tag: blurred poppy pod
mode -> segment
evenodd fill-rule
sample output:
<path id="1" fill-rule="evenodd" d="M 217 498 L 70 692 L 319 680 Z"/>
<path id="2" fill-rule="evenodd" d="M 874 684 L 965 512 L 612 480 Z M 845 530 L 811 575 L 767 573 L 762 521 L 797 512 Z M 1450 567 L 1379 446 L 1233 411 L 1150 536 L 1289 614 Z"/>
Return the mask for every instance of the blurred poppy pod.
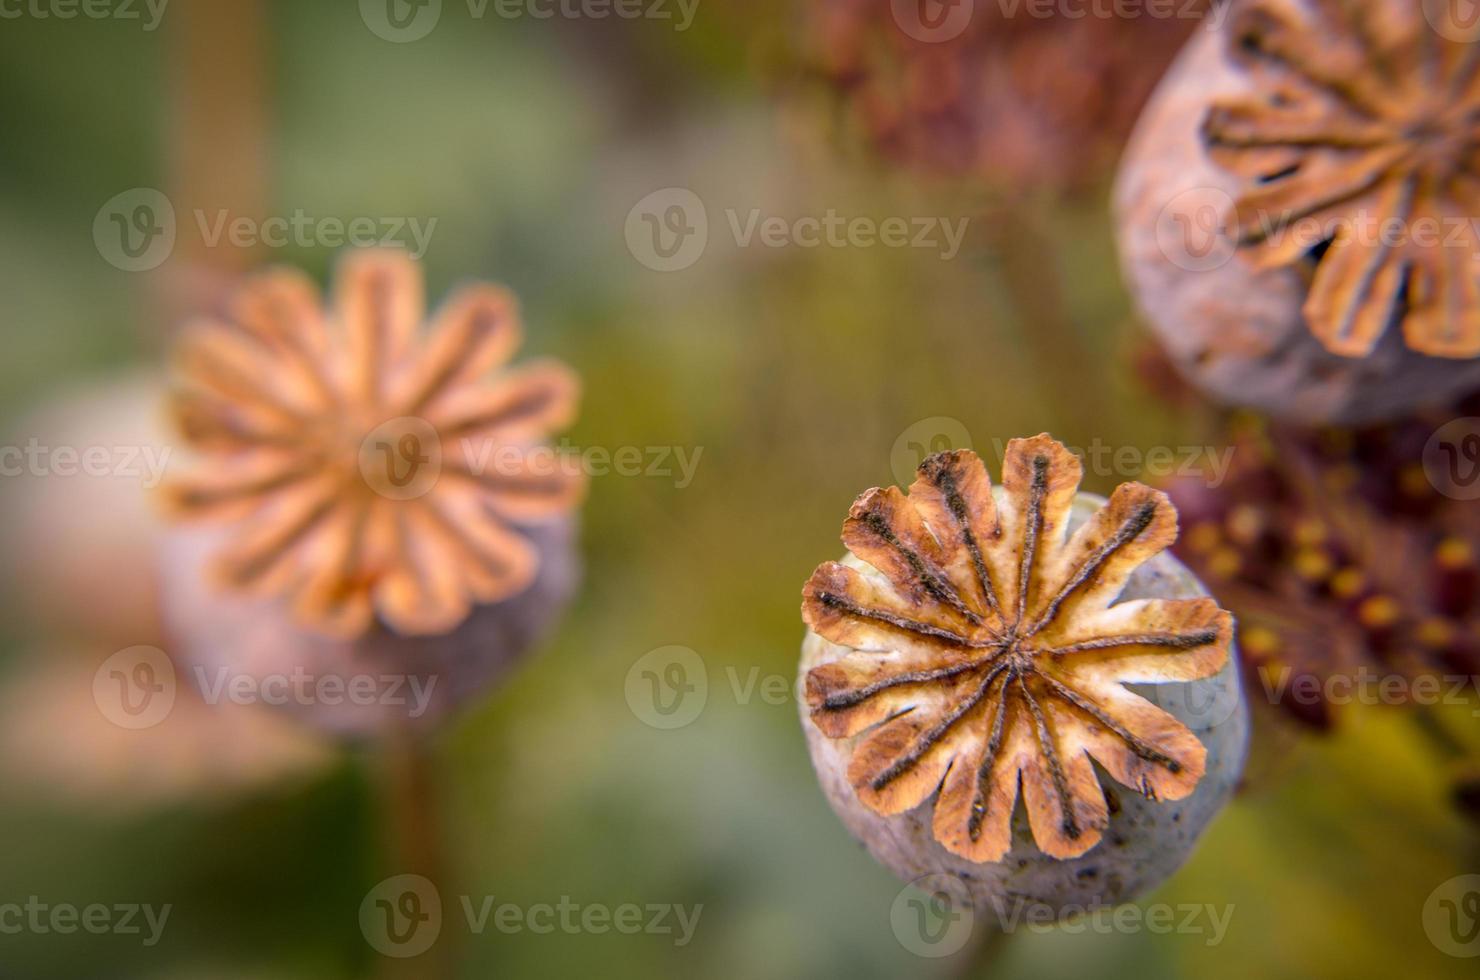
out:
<path id="1" fill-rule="evenodd" d="M 333 730 L 356 732 L 398 723 L 427 724 L 488 687 L 525 651 L 571 595 L 576 575 L 573 513 L 585 490 L 583 473 L 542 441 L 574 419 L 578 384 L 571 370 L 551 361 L 504 369 L 519 343 L 520 330 L 511 296 L 495 287 L 472 285 L 451 297 L 423 336 L 421 271 L 399 251 L 350 253 L 339 268 L 332 311 L 325 311 L 311 284 L 291 270 L 271 270 L 248 283 L 234 301 L 230 322 L 196 324 L 179 341 L 174 409 L 186 442 L 200 453 L 195 468 L 165 486 L 166 511 L 179 523 L 164 547 L 166 625 L 198 681 L 294 677 L 281 700 Z"/>
<path id="2" fill-rule="evenodd" d="M 1158 11 L 1139 8 L 1112 16 L 985 3 L 928 4 L 902 0 L 812 0 L 812 44 L 823 76 L 845 101 L 862 136 L 892 162 L 919 172 L 984 181 L 991 188 L 1020 194 L 1024 188 L 1082 189 L 1105 177 L 1152 88 L 1180 46 L 1206 14 L 1209 5 L 1197 1 Z"/>
<path id="3" fill-rule="evenodd" d="M 19 597 L 18 611 L 56 634 L 109 647 L 161 642 L 155 549 L 161 525 L 149 505 L 150 492 L 165 478 L 176 449 L 160 404 L 164 381 L 149 372 L 109 374 L 59 392 L 12 424 L 6 444 L 15 447 L 4 477 L 10 492 L 0 528 L 14 554 L 26 556 L 6 573 L 10 592 Z"/>
<path id="4" fill-rule="evenodd" d="M 1211 396 L 1305 423 L 1359 424 L 1401 416 L 1417 407 L 1453 399 L 1480 386 L 1480 236 L 1471 217 L 1480 164 L 1471 147 L 1480 132 L 1479 47 L 1426 17 L 1434 6 L 1406 0 L 1252 0 L 1232 5 L 1222 30 L 1196 35 L 1153 96 L 1132 139 L 1117 183 L 1116 200 L 1123 265 L 1146 319 L 1181 371 Z"/>
<path id="5" fill-rule="evenodd" d="M 848 557 L 819 566 L 804 590 L 803 617 L 809 628 L 800 665 L 804 729 L 823 790 L 845 824 L 878 860 L 907 881 L 928 874 L 955 874 L 975 906 L 1022 896 L 1057 910 L 1123 902 L 1159 883 L 1186 860 L 1199 834 L 1230 796 L 1243 766 L 1248 726 L 1232 649 L 1232 622 L 1183 566 L 1163 551 L 1177 536 L 1177 514 L 1165 495 L 1138 484 L 1122 485 L 1109 500 L 1078 493 L 1081 464 L 1064 446 L 1044 435 L 1008 444 L 1002 487 L 993 488 L 981 460 L 967 450 L 927 458 L 909 491 L 872 489 L 857 499 L 842 530 Z"/>

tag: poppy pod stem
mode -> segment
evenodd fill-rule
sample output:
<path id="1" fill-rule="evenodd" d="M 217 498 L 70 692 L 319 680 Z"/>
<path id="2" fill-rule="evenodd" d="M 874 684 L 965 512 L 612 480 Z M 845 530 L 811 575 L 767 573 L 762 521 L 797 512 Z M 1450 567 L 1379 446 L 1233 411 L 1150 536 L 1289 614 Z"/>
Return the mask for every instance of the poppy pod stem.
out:
<path id="1" fill-rule="evenodd" d="M 1025 201 L 1000 194 L 984 208 L 983 223 L 988 230 L 990 245 L 1018 324 L 1019 338 L 1031 361 L 1035 377 L 1049 379 L 1074 378 L 1077 397 L 1082 400 L 1073 417 L 1101 417 L 1114 404 L 1104 386 L 1104 370 L 1085 348 L 1085 339 L 1077 333 L 1062 300 L 1064 283 L 1056 265 L 1059 252 L 1050 230 L 1045 229 L 1042 215 L 1034 211 L 1031 198 Z M 1043 403 L 1053 405 L 1056 399 L 1045 396 Z"/>
<path id="2" fill-rule="evenodd" d="M 944 976 L 947 980 L 966 980 L 989 975 L 989 968 L 995 964 L 1009 944 L 1010 934 L 989 922 L 977 920 L 972 937 L 965 947 L 954 955 Z"/>
<path id="3" fill-rule="evenodd" d="M 404 724 L 385 731 L 371 762 L 377 773 L 384 813 L 384 852 L 388 857 L 387 874 L 414 874 L 428 879 L 442 895 L 453 894 L 445 855 L 441 809 L 441 787 L 435 750 L 428 735 Z M 414 977 L 418 980 L 441 980 L 455 976 L 456 954 L 446 930 L 425 954 L 387 967 L 386 976 Z"/>

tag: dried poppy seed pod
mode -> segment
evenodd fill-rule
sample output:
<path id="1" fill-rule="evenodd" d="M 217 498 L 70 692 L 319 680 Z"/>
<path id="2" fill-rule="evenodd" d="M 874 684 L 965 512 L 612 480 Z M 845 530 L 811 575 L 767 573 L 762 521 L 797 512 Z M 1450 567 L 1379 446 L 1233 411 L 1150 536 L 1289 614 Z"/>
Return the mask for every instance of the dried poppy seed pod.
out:
<path id="1" fill-rule="evenodd" d="M 540 441 L 574 419 L 578 385 L 572 371 L 551 361 L 502 370 L 520 341 L 512 298 L 494 287 L 473 285 L 452 296 L 422 336 L 423 290 L 419 268 L 401 252 L 353 252 L 340 267 L 333 310 L 326 313 L 313 287 L 294 271 L 272 270 L 242 288 L 229 323 L 197 324 L 180 342 L 175 407 L 186 441 L 201 454 L 195 471 L 166 485 L 166 509 L 180 522 L 164 546 L 164 606 L 176 651 L 204 689 L 241 675 L 292 686 L 274 698 L 335 732 L 366 733 L 388 725 L 428 724 L 492 684 L 527 649 L 572 594 L 577 571 L 573 512 L 585 489 L 583 474 Z"/>
<path id="2" fill-rule="evenodd" d="M 1076 457 L 1045 434 L 1007 446 L 1003 486 L 994 492 L 981 460 L 967 450 L 927 458 L 907 496 L 897 489 L 868 491 L 854 505 L 842 532 L 849 558 L 820 566 L 804 589 L 803 617 L 809 627 L 800 665 L 804 729 L 825 794 L 846 825 L 879 861 L 906 880 L 944 872 L 958 877 L 976 908 L 1019 897 L 1059 910 L 1124 901 L 1156 885 L 1184 862 L 1200 833 L 1229 796 L 1242 769 L 1249 726 L 1230 649 L 1232 624 L 1186 569 L 1163 551 L 1176 536 L 1176 514 L 1166 496 L 1139 484 L 1122 485 L 1109 501 L 1076 492 L 1082 471 Z M 1155 696 L 1165 710 L 1126 686 L 1177 683 L 1182 697 Z"/>
<path id="3" fill-rule="evenodd" d="M 1231 404 L 1251 406 L 1295 422 L 1356 424 L 1393 418 L 1422 405 L 1443 402 L 1480 386 L 1480 236 L 1469 217 L 1480 161 L 1468 148 L 1480 134 L 1480 88 L 1474 82 L 1476 44 L 1452 41 L 1424 17 L 1434 5 L 1405 0 L 1360 0 L 1343 4 L 1306 0 L 1253 0 L 1233 5 L 1220 31 L 1198 32 L 1150 101 L 1124 159 L 1115 194 L 1122 262 L 1146 319 L 1182 372 L 1208 393 Z"/>

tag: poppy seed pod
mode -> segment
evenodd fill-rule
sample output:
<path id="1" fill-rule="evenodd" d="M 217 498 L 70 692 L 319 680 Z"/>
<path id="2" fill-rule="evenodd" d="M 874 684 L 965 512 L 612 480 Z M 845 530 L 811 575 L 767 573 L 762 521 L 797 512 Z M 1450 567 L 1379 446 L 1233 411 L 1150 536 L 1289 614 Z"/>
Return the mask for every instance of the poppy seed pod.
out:
<path id="1" fill-rule="evenodd" d="M 1230 6 L 1225 24 L 1195 35 L 1148 104 L 1130 143 L 1117 181 L 1116 207 L 1123 266 L 1145 318 L 1182 373 L 1213 397 L 1301 423 L 1363 424 L 1397 417 L 1419 406 L 1444 402 L 1480 386 L 1480 236 L 1468 216 L 1479 165 L 1468 148 L 1477 136 L 1474 44 L 1427 22 L 1424 5 L 1408 0 L 1369 0 L 1340 4 L 1285 0 L 1252 0 Z"/>
<path id="2" fill-rule="evenodd" d="M 79 458 L 69 467 L 54 454 L 27 460 L 19 475 L 6 475 L 10 502 L 0 515 L 0 530 L 13 554 L 27 556 L 5 571 L 6 584 L 19 599 L 18 606 L 52 632 L 114 647 L 160 642 L 158 585 L 153 552 L 160 526 L 149 504 L 150 491 L 166 476 L 175 450 L 159 405 L 164 382 L 152 373 L 133 372 L 94 379 L 58 394 L 13 424 L 6 444 L 70 448 Z"/>
<path id="3" fill-rule="evenodd" d="M 164 507 L 178 524 L 163 546 L 165 618 L 179 658 L 205 687 L 242 675 L 292 688 L 274 700 L 302 709 L 312 721 L 333 731 L 359 733 L 394 724 L 426 724 L 495 682 L 569 599 L 576 576 L 574 511 L 586 487 L 580 468 L 541 442 L 574 418 L 577 382 L 570 370 L 552 361 L 505 368 L 520 340 L 512 298 L 495 287 L 473 285 L 452 296 L 424 334 L 421 271 L 401 252 L 351 253 L 338 273 L 333 309 L 324 310 L 312 286 L 291 270 L 272 270 L 246 285 L 233 305 L 231 322 L 197 324 L 179 342 L 174 409 L 186 442 L 200 454 L 196 467 L 164 486 Z"/>
<path id="4" fill-rule="evenodd" d="M 1079 460 L 1049 436 L 1009 443 L 1001 488 L 993 488 L 979 458 L 967 451 L 927 458 L 909 492 L 874 489 L 857 499 L 844 526 L 845 561 L 822 564 L 804 588 L 803 617 L 809 627 L 799 666 L 804 729 L 821 786 L 842 821 L 882 864 L 907 881 L 934 874 L 954 875 L 976 909 L 1010 899 L 1028 899 L 1058 911 L 1123 902 L 1161 882 L 1186 860 L 1202 830 L 1228 799 L 1243 767 L 1248 724 L 1231 646 L 1232 621 L 1165 549 L 1176 536 L 1176 512 L 1164 495 L 1138 484 L 1122 485 L 1109 501 L 1078 492 Z"/>

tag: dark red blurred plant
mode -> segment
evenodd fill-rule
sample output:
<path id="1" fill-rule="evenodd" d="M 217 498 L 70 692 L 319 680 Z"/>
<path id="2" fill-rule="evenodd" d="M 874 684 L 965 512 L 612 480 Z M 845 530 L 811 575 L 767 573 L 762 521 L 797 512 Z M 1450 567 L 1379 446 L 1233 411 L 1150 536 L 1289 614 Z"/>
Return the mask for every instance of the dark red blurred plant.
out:
<path id="1" fill-rule="evenodd" d="M 1084 7 L 1081 17 L 1059 7 L 1050 12 L 1035 4 L 861 0 L 812 0 L 809 21 L 813 49 L 823 75 L 846 101 L 865 138 L 896 164 L 924 172 L 985 180 L 994 189 L 1074 189 L 1092 185 L 1113 162 L 1152 89 L 1211 4 L 1193 0 L 1161 13 Z"/>
<path id="2" fill-rule="evenodd" d="M 1438 428 L 1450 420 L 1480 414 L 1480 395 L 1459 405 L 1374 427 L 1306 429 L 1236 415 L 1227 429 L 1235 453 L 1226 480 L 1214 488 L 1205 480 L 1185 479 L 1166 487 L 1183 516 L 1184 530 L 1177 551 L 1239 620 L 1239 644 L 1252 690 L 1309 725 L 1325 728 L 1333 724 L 1333 701 L 1345 698 L 1355 676 L 1382 683 L 1380 699 L 1409 703 L 1419 700 L 1416 678 L 1439 676 L 1440 684 L 1426 686 L 1432 697 L 1475 696 L 1480 673 L 1480 505 L 1437 490 L 1424 469 L 1425 448 Z"/>

